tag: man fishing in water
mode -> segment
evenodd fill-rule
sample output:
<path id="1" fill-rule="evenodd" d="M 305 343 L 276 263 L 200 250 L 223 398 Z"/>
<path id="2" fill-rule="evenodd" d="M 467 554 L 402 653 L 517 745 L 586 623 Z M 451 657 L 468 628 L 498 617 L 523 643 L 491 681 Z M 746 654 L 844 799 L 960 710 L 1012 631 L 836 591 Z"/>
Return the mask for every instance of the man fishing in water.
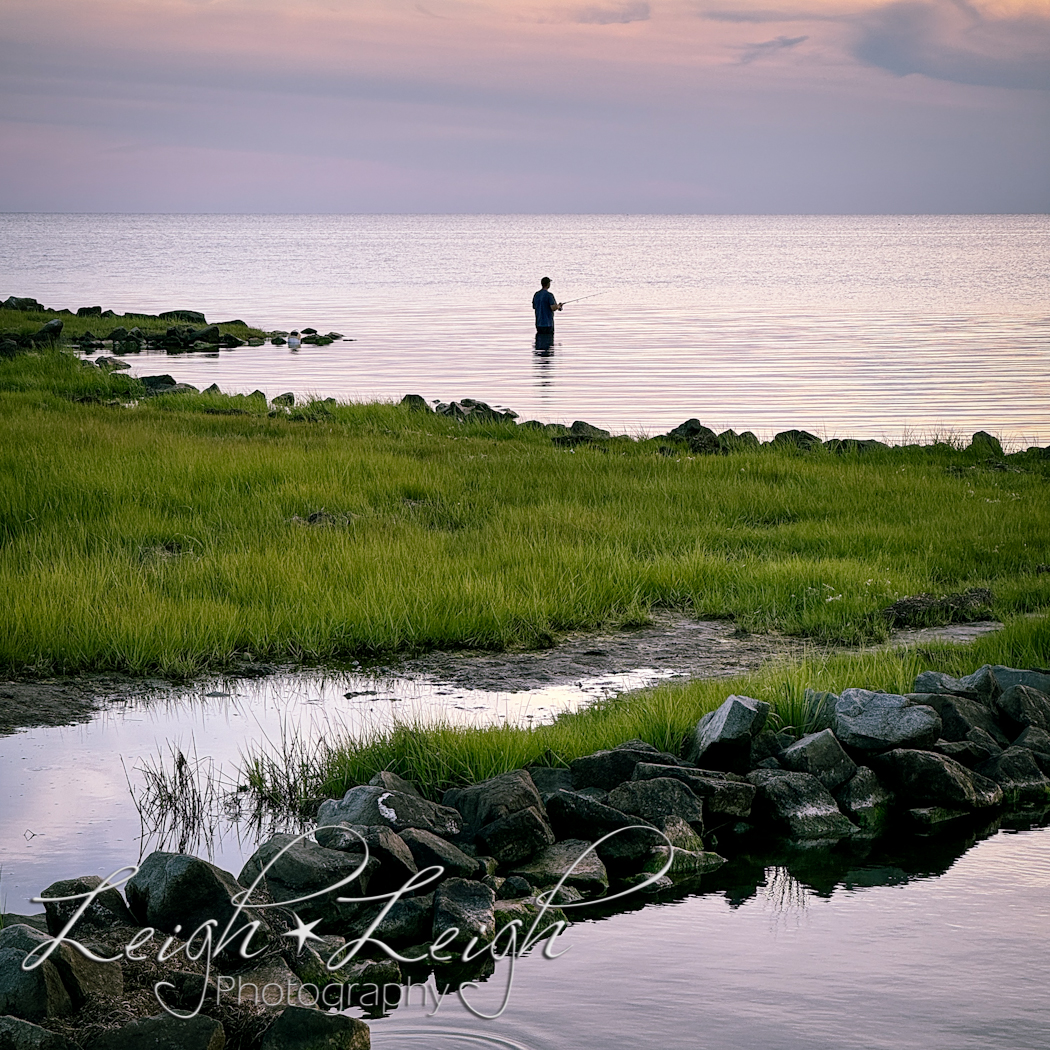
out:
<path id="1" fill-rule="evenodd" d="M 541 280 L 541 289 L 534 294 L 532 304 L 535 314 L 537 337 L 546 336 L 554 337 L 554 323 L 553 312 L 561 310 L 563 304 L 559 303 L 550 291 L 551 278 L 544 276 Z"/>

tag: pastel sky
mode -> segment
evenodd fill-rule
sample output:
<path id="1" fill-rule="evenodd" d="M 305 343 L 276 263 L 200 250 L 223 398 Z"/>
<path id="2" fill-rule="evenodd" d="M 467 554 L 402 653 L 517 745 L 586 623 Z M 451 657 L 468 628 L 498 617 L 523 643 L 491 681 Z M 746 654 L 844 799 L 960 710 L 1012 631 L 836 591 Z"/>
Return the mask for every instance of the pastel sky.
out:
<path id="1" fill-rule="evenodd" d="M 688 212 L 733 213 L 1050 212 L 1050 0 L 539 0 L 529 5 L 502 0 L 0 0 L 0 211 L 343 212 Z"/>

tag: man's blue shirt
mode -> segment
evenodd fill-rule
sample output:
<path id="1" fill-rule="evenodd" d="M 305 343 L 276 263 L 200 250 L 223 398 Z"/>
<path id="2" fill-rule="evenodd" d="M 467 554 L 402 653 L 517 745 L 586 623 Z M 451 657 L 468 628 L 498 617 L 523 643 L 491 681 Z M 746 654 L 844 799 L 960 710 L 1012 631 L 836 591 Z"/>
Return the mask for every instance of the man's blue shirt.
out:
<path id="1" fill-rule="evenodd" d="M 547 289 L 541 289 L 535 293 L 532 302 L 536 317 L 536 327 L 541 328 L 554 326 L 553 309 L 557 304 L 555 296 Z"/>

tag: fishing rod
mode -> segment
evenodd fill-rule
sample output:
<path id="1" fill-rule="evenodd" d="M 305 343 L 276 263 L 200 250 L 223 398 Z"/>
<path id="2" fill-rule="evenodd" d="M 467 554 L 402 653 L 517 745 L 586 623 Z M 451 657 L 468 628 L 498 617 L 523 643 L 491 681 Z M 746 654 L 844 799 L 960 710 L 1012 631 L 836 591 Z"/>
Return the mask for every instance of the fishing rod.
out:
<path id="1" fill-rule="evenodd" d="M 571 300 L 566 301 L 559 304 L 561 306 L 562 306 L 581 301 L 604 294 L 605 293 L 593 293 L 590 295 Z"/>

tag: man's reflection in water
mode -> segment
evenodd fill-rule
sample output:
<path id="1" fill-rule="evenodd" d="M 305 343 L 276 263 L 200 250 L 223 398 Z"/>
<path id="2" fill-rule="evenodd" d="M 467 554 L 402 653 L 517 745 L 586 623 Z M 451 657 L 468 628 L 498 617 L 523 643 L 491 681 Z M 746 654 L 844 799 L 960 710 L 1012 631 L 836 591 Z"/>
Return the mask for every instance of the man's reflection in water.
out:
<path id="1" fill-rule="evenodd" d="M 552 369 L 554 361 L 554 339 L 553 332 L 538 332 L 535 339 L 534 359 L 537 365 L 537 373 L 540 387 L 552 385 Z"/>

